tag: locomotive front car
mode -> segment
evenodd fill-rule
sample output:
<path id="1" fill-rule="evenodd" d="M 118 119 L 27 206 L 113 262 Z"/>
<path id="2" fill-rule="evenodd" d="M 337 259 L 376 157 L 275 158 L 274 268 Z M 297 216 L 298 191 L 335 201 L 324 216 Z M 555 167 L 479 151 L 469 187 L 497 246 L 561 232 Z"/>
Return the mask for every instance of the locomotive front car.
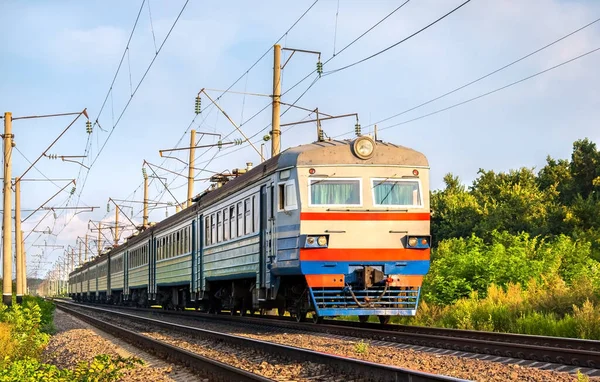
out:
<path id="1" fill-rule="evenodd" d="M 270 269 L 274 275 L 292 275 L 299 268 L 302 280 L 294 277 L 282 277 L 281 292 L 285 295 L 287 308 L 300 320 L 312 311 L 316 320 L 326 317 L 341 316 L 359 316 L 360 321 L 366 321 L 372 315 L 376 315 L 382 323 L 388 323 L 391 316 L 416 315 L 422 279 L 429 269 L 430 245 L 429 167 L 425 156 L 415 150 L 362 136 L 352 141 L 325 141 L 286 150 L 279 159 L 278 192 L 277 257 Z"/>

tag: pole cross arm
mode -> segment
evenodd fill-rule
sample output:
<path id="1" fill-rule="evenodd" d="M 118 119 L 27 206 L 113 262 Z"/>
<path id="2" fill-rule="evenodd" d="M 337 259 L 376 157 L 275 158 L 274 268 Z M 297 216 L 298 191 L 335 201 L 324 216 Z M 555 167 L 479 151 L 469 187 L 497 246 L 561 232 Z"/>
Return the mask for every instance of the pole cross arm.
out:
<path id="1" fill-rule="evenodd" d="M 44 208 L 46 203 L 50 202 L 50 201 L 60 193 L 66 189 L 71 183 L 76 184 L 76 183 L 75 179 L 73 179 L 68 183 L 56 193 L 48 199 L 39 207 L 24 219 L 20 222 L 24 222 L 27 220 L 38 211 Z"/>
<path id="2" fill-rule="evenodd" d="M 205 90 L 204 88 L 199 92 L 205 94 L 207 98 L 211 101 L 211 103 L 215 105 L 221 112 L 244 138 L 244 141 L 248 142 L 261 158 L 261 161 L 264 161 L 264 157 L 261 153 L 243 132 L 240 128 L 223 109 L 211 98 Z"/>

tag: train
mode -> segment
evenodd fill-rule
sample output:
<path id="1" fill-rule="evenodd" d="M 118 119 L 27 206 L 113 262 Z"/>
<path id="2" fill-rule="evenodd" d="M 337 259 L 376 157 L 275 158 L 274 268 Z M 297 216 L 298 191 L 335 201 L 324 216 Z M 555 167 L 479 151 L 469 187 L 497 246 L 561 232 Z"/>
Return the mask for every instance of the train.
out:
<path id="1" fill-rule="evenodd" d="M 362 135 L 354 139 L 340 140 L 322 140 L 289 148 L 256 166 L 249 166 L 230 172 L 238 176 L 215 176 L 213 187 L 194 197 L 190 206 L 156 224 L 141 228 L 121 245 L 112 248 L 69 273 L 68 294 L 74 301 L 132 305 L 140 307 L 159 306 L 165 309 L 193 309 L 213 313 L 291 315 L 301 322 L 310 316 L 315 323 L 333 317 L 357 316 L 362 323 L 376 316 L 383 325 L 392 317 L 416 315 L 423 278 L 430 267 L 430 233 L 429 164 L 425 155 L 413 149 Z"/>

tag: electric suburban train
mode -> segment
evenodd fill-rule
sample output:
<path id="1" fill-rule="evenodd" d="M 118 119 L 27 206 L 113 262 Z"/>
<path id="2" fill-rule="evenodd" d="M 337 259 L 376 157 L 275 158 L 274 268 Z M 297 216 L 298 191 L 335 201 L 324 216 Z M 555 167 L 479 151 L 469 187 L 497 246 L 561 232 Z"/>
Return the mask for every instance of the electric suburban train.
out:
<path id="1" fill-rule="evenodd" d="M 69 292 L 73 300 L 142 306 L 160 305 L 166 309 L 196 308 L 203 311 L 248 314 L 276 309 L 281 316 L 287 311 L 300 322 L 310 313 L 316 323 L 325 317 L 358 316 L 361 321 L 377 315 L 381 323 L 388 323 L 391 316 L 416 314 L 423 277 L 429 270 L 430 242 L 429 165 L 424 155 L 412 149 L 362 136 L 352 140 L 320 141 L 291 148 L 255 167 L 236 171 L 240 176 L 225 182 L 222 177 L 214 188 L 196 197 L 192 206 L 128 238 L 126 242 L 76 269 L 69 275 Z"/>

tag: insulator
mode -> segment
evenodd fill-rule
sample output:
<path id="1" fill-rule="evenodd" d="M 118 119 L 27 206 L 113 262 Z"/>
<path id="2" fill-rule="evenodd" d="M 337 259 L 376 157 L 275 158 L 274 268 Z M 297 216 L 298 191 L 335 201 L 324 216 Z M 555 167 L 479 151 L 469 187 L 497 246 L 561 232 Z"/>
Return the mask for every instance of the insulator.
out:
<path id="1" fill-rule="evenodd" d="M 72 187 L 70 194 L 73 195 L 75 193 L 76 189 L 76 187 Z"/>
<path id="2" fill-rule="evenodd" d="M 222 145 L 223 145 L 221 140 L 219 140 L 217 144 L 217 146 L 219 149 L 219 151 L 222 147 Z"/>
<path id="3" fill-rule="evenodd" d="M 147 175 L 146 169 L 144 166 L 142 169 L 143 178 L 146 179 L 147 179 L 148 176 Z"/>
<path id="4" fill-rule="evenodd" d="M 267 134 L 263 136 L 263 139 L 265 142 L 270 140 L 271 138 L 272 137 L 268 134 Z"/>
<path id="5" fill-rule="evenodd" d="M 165 208 L 165 217 L 168 217 L 168 210 L 169 209 Z"/>
<path id="6" fill-rule="evenodd" d="M 239 139 L 234 139 L 234 144 L 237 145 L 242 145 L 243 141 L 244 140 L 237 138 Z"/>
<path id="7" fill-rule="evenodd" d="M 53 216 L 55 220 L 57 219 L 57 215 L 55 211 L 53 209 Z"/>
<path id="8" fill-rule="evenodd" d="M 318 141 L 322 142 L 323 140 L 324 142 L 324 133 L 322 129 L 320 127 L 318 130 Z"/>
<path id="9" fill-rule="evenodd" d="M 201 112 L 201 97 L 199 96 L 197 96 L 195 100 L 195 114 L 200 114 Z"/>
<path id="10" fill-rule="evenodd" d="M 110 204 L 111 203 L 107 202 L 107 212 L 110 212 Z"/>
<path id="11" fill-rule="evenodd" d="M 130 217 L 133 218 L 133 209 L 131 209 Z"/>
<path id="12" fill-rule="evenodd" d="M 355 132 L 357 136 L 361 136 L 362 135 L 361 132 L 361 125 L 357 122 L 355 125 Z"/>
<path id="13" fill-rule="evenodd" d="M 323 63 L 320 61 L 318 61 L 317 64 L 317 72 L 319 75 L 320 78 L 323 73 Z"/>
<path id="14" fill-rule="evenodd" d="M 86 123 L 86 132 L 89 134 L 93 133 L 92 132 L 92 123 L 88 120 Z"/>

